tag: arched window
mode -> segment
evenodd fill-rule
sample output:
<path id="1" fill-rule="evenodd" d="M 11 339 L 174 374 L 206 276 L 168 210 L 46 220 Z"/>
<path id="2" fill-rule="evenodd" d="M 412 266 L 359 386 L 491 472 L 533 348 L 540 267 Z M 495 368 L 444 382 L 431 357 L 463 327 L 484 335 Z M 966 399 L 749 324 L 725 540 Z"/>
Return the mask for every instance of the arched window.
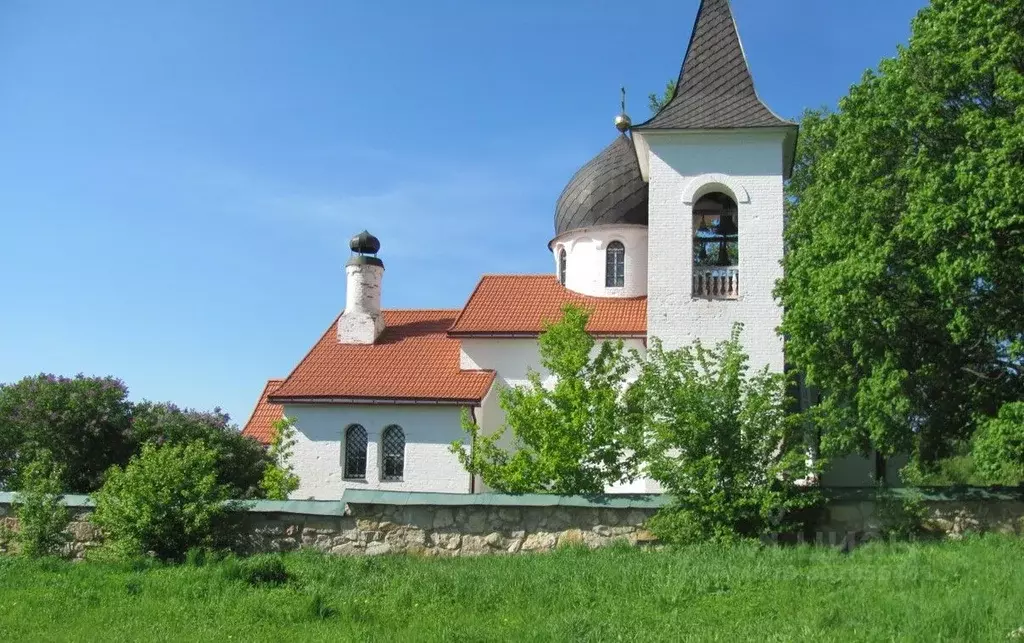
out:
<path id="1" fill-rule="evenodd" d="M 403 430 L 398 425 L 391 425 L 384 429 L 381 442 L 382 446 L 382 471 L 381 476 L 382 480 L 398 481 L 402 479 L 404 471 L 404 461 L 405 439 Z"/>
<path id="2" fill-rule="evenodd" d="M 566 280 L 566 273 L 567 253 L 564 247 L 560 249 L 558 259 L 559 283 L 565 286 Z"/>
<path id="3" fill-rule="evenodd" d="M 625 255 L 625 249 L 623 244 L 618 241 L 614 241 L 608 244 L 606 251 L 606 287 L 620 287 L 624 286 Z"/>
<path id="4" fill-rule="evenodd" d="M 366 475 L 367 445 L 367 434 L 365 429 L 357 423 L 346 428 L 345 435 L 343 477 L 347 479 L 364 479 Z"/>
<path id="5" fill-rule="evenodd" d="M 739 281 L 738 206 L 729 195 L 714 191 L 702 197 L 693 205 L 693 241 L 694 295 L 718 298 L 738 298 Z"/>

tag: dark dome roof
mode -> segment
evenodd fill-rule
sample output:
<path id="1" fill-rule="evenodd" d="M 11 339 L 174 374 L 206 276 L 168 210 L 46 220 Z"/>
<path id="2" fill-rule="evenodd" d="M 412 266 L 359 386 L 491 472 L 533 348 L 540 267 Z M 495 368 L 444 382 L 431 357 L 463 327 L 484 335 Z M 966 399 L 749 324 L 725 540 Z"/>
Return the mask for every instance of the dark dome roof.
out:
<path id="1" fill-rule="evenodd" d="M 572 230 L 601 225 L 620 224 L 633 224 L 648 225 L 648 185 L 642 178 L 634 144 L 628 136 L 620 135 L 616 140 L 576 173 L 561 194 L 556 205 L 555 220 L 556 235 Z"/>

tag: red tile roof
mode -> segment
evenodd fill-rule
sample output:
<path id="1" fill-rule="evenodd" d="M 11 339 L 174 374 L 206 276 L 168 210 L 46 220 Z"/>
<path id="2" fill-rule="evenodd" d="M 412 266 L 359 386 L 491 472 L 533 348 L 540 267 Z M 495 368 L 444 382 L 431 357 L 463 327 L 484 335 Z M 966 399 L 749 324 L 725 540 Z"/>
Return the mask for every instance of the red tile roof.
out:
<path id="1" fill-rule="evenodd" d="M 646 336 L 647 297 L 625 298 L 598 298 L 578 294 L 568 290 L 552 275 L 484 275 L 448 333 L 453 337 L 480 336 L 535 336 L 541 334 L 544 321 L 555 321 L 560 318 L 563 306 L 569 303 L 584 307 L 592 312 L 586 329 L 593 335 L 600 336 Z"/>
<path id="2" fill-rule="evenodd" d="M 270 398 L 275 402 L 290 400 L 368 402 L 388 400 L 413 402 L 423 401 L 459 404 L 478 403 L 487 393 L 494 378 L 493 371 L 464 371 L 460 369 L 460 349 L 458 340 L 449 338 L 446 333 L 458 314 L 459 310 L 384 310 L 386 328 L 373 345 L 340 344 L 336 336 L 336 321 L 329 326 L 321 338 Z"/>
<path id="3" fill-rule="evenodd" d="M 272 436 L 272 424 L 283 416 L 283 407 L 278 404 L 273 404 L 268 401 L 268 396 L 276 390 L 284 380 L 280 379 L 269 379 L 248 421 L 243 429 L 242 434 L 251 437 L 264 444 L 269 444 Z"/>

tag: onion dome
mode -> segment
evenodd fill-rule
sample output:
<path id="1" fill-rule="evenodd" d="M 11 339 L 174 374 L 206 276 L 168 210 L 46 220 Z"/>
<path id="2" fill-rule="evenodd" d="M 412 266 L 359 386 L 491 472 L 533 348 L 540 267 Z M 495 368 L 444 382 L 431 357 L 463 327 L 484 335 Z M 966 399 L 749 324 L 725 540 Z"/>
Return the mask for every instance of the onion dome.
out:
<path id="1" fill-rule="evenodd" d="M 561 194 L 557 202 L 554 222 L 556 236 L 568 231 L 602 225 L 625 224 L 648 225 L 648 186 L 642 177 L 634 143 L 629 137 L 623 134 L 579 170 L 572 178 Z"/>
<path id="2" fill-rule="evenodd" d="M 383 266 L 383 262 L 375 256 L 367 256 L 370 255 L 376 255 L 380 249 L 380 240 L 366 230 L 365 230 L 350 239 L 349 246 L 354 254 L 347 263 L 348 265 L 367 264 Z"/>

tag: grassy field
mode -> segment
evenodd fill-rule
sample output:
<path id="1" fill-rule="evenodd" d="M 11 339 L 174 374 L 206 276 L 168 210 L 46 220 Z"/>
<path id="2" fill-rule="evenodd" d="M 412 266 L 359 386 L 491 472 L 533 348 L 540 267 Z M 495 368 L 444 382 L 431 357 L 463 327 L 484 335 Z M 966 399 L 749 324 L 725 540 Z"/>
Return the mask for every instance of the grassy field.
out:
<path id="1" fill-rule="evenodd" d="M 240 570 L 247 564 L 234 559 L 198 566 L 80 564 L 0 558 L 0 641 L 437 641 L 665 641 L 688 640 L 757 641 L 1003 641 L 1024 624 L 1024 540 L 990 537 L 942 544 L 870 545 L 846 555 L 830 550 L 805 548 L 704 547 L 657 553 L 616 548 L 594 552 L 572 549 L 548 555 L 457 559 L 431 559 L 400 557 L 342 559 L 301 553 L 283 557 L 289 580 L 277 586 L 250 584 Z"/>

